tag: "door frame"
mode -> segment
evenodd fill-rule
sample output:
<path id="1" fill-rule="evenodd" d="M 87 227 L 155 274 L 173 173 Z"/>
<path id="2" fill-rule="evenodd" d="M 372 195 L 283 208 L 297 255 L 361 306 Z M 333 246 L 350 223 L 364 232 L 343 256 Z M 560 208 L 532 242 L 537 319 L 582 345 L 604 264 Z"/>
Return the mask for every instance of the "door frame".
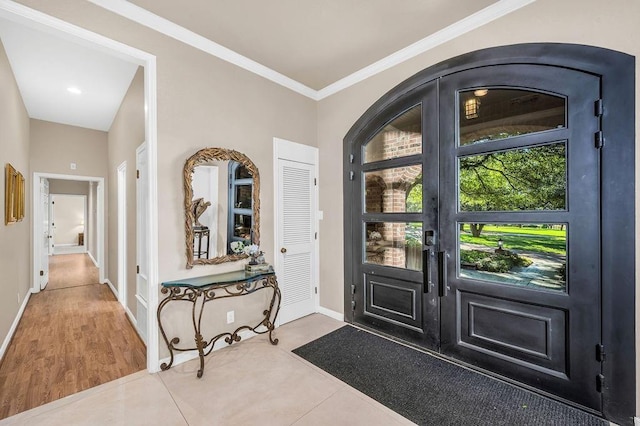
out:
<path id="1" fill-rule="evenodd" d="M 117 298 L 125 310 L 128 310 L 127 303 L 127 293 L 128 289 L 127 274 L 127 243 L 128 239 L 127 218 L 127 162 L 123 161 L 116 169 L 116 173 L 117 225 L 117 282 L 116 286 L 117 292 Z"/>
<path id="2" fill-rule="evenodd" d="M 418 89 L 426 83 L 457 72 L 485 66 L 517 63 L 546 65 L 570 68 L 600 76 L 603 107 L 601 122 L 605 145 L 601 152 L 601 197 L 602 271 L 602 340 L 608 359 L 602 364 L 606 383 L 603 392 L 603 414 L 605 418 L 626 425 L 635 415 L 636 389 L 635 327 L 635 198 L 624 195 L 635 193 L 635 59 L 630 55 L 607 49 L 581 45 L 546 43 L 531 43 L 490 48 L 465 54 L 432 66 L 414 75 L 387 92 L 364 113 L 345 135 L 343 147 L 344 168 L 343 173 L 343 193 L 345 201 L 361 197 L 349 183 L 351 169 L 348 156 L 354 151 L 358 135 L 380 113 L 391 107 L 400 98 Z M 354 206 L 345 202 L 344 221 L 345 282 L 344 297 L 345 321 L 353 322 L 351 286 L 355 279 L 350 266 L 359 258 L 352 250 L 350 243 L 356 231 L 351 222 Z M 595 352 L 584 356 L 595 356 Z"/>
<path id="3" fill-rule="evenodd" d="M 158 190 L 157 153 L 158 149 L 157 134 L 157 71 L 156 56 L 99 34 L 15 2 L 0 2 L 0 16 L 21 24 L 43 29 L 48 32 L 60 35 L 96 49 L 104 51 L 144 67 L 145 135 L 145 139 L 148 144 L 147 154 L 148 164 L 148 214 L 147 221 L 149 230 L 148 245 L 149 284 L 147 350 L 147 369 L 151 374 L 160 371 L 159 332 L 156 311 L 159 301 L 159 290 L 160 284 L 158 259 L 159 255 L 158 242 Z"/>
<path id="4" fill-rule="evenodd" d="M 318 211 L 319 201 L 319 188 L 317 184 L 317 180 L 319 173 L 319 152 L 318 148 L 274 137 L 273 140 L 273 155 L 274 221 L 275 225 L 274 228 L 273 255 L 275 271 L 280 271 L 281 267 L 277 253 L 280 248 L 278 244 L 279 238 L 282 232 L 279 228 L 279 184 L 278 167 L 280 159 L 310 164 L 308 159 L 313 159 L 314 175 L 316 182 L 313 193 L 313 202 L 315 207 L 313 213 L 312 224 L 318 234 L 314 244 L 314 250 L 312 263 L 314 272 L 315 291 L 313 295 L 314 299 L 315 312 L 322 312 L 322 308 L 319 303 L 320 299 L 319 276 L 319 243 L 320 239 L 319 224 L 319 219 L 322 213 Z M 279 320 L 276 320 L 276 326 L 280 325 Z"/>
<path id="5" fill-rule="evenodd" d="M 42 228 L 43 208 L 40 198 L 40 181 L 43 179 L 54 179 L 93 182 L 97 183 L 97 216 L 96 220 L 97 258 L 96 260 L 99 271 L 99 280 L 101 284 L 105 282 L 104 258 L 105 254 L 104 223 L 104 208 L 105 204 L 104 193 L 104 178 L 100 177 L 67 175 L 59 174 L 34 172 L 32 185 L 33 187 L 32 196 L 33 216 L 32 237 L 31 241 L 33 257 L 33 273 L 32 292 L 37 294 L 40 290 L 40 283 L 39 278 L 40 264 L 36 260 L 42 255 L 41 248 L 37 241 L 37 236 L 43 232 Z M 87 207 L 85 202 L 85 226 L 87 222 Z M 48 206 L 51 207 L 51 200 Z"/>

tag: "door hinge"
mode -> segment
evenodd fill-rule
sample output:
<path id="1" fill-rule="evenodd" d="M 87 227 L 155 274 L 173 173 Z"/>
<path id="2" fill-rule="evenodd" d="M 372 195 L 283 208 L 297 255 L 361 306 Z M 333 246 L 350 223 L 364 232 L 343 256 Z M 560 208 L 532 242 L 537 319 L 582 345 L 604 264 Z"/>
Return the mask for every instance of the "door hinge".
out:
<path id="1" fill-rule="evenodd" d="M 351 301 L 352 310 L 354 310 L 355 312 L 356 306 L 356 301 L 354 300 Z"/>
<path id="2" fill-rule="evenodd" d="M 140 269 L 139 265 L 136 265 L 136 273 L 138 274 L 140 273 Z"/>
<path id="3" fill-rule="evenodd" d="M 349 161 L 350 163 L 354 163 L 354 156 L 355 155 L 351 154 L 349 156 Z"/>
<path id="4" fill-rule="evenodd" d="M 319 233 L 315 232 L 314 237 L 315 240 L 319 239 L 318 238 L 318 234 Z"/>
<path id="5" fill-rule="evenodd" d="M 314 186 L 317 186 L 317 178 L 314 178 Z"/>
<path id="6" fill-rule="evenodd" d="M 599 99 L 594 102 L 594 115 L 597 117 L 601 117 L 603 114 L 603 103 L 602 99 Z"/>
<path id="7" fill-rule="evenodd" d="M 140 177 L 140 171 L 138 168 L 136 171 L 136 178 L 139 179 Z"/>
<path id="8" fill-rule="evenodd" d="M 605 378 L 603 374 L 598 374 L 596 377 L 596 388 L 597 392 L 602 392 L 605 386 Z"/>
<path id="9" fill-rule="evenodd" d="M 599 362 L 604 362 L 606 358 L 606 353 L 603 344 L 597 344 L 596 347 L 596 360 Z"/>
<path id="10" fill-rule="evenodd" d="M 314 288 L 315 294 L 318 294 L 318 288 L 316 287 Z"/>
<path id="11" fill-rule="evenodd" d="M 44 276 L 44 271 L 42 270 L 40 270 L 40 276 Z"/>
<path id="12" fill-rule="evenodd" d="M 602 131 L 597 131 L 594 136 L 595 146 L 596 149 L 601 149 L 605 144 L 604 136 Z"/>
<path id="13" fill-rule="evenodd" d="M 354 180 L 355 174 L 353 171 L 350 171 L 349 174 L 349 180 L 352 181 Z"/>
<path id="14" fill-rule="evenodd" d="M 356 293 L 356 286 L 357 285 L 353 284 L 351 286 L 351 293 L 352 295 Z"/>

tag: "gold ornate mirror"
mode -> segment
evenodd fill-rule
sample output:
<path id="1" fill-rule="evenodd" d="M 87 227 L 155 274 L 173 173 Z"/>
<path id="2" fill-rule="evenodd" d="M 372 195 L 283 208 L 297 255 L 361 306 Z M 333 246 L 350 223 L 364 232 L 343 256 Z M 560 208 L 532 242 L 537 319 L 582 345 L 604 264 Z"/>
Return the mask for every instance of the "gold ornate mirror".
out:
<path id="1" fill-rule="evenodd" d="M 219 148 L 205 148 L 192 155 L 185 163 L 183 172 L 185 225 L 187 265 L 188 269 L 200 264 L 217 264 L 244 259 L 248 256 L 242 252 L 241 247 L 251 244 L 259 245 L 260 236 L 259 227 L 260 211 L 259 188 L 260 184 L 258 169 L 247 156 L 234 150 Z"/>

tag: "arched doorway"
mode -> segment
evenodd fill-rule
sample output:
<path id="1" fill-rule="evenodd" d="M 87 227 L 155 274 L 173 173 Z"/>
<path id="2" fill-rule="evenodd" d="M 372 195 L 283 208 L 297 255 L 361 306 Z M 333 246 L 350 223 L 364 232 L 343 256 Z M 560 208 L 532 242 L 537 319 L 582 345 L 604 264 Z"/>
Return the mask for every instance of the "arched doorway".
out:
<path id="1" fill-rule="evenodd" d="M 635 414 L 634 350 L 634 248 L 633 233 L 621 231 L 634 215 L 633 194 L 634 159 L 620 160 L 633 152 L 633 61 L 628 55 L 585 46 L 533 44 L 489 49 L 465 55 L 423 71 L 387 93 L 362 116 L 345 137 L 345 199 L 361 201 L 346 204 L 345 316 L 347 320 L 439 353 L 447 357 L 619 421 Z M 416 179 L 421 179 L 421 199 L 407 197 Z M 619 339 L 620 329 L 627 329 L 627 341 Z M 604 140 L 617 142 L 604 146 Z"/>

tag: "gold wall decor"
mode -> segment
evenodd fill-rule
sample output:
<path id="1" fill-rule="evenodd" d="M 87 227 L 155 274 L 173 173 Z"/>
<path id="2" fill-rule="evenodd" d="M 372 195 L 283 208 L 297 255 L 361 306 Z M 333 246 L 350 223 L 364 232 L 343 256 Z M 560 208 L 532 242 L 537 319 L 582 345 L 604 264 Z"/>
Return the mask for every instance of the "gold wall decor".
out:
<path id="1" fill-rule="evenodd" d="M 22 174 L 16 171 L 12 165 L 7 163 L 5 167 L 5 225 L 15 223 L 20 221 L 24 218 L 25 208 L 25 180 Z"/>

